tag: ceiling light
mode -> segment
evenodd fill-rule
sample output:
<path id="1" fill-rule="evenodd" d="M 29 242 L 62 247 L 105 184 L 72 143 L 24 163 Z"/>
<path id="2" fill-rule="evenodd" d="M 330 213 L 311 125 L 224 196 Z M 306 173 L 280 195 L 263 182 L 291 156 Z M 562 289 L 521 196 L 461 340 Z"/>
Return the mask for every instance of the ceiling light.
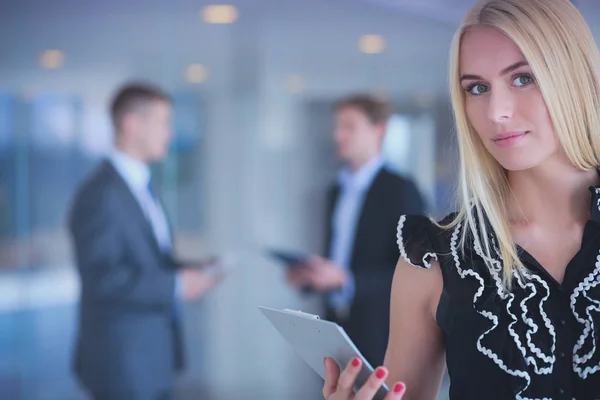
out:
<path id="1" fill-rule="evenodd" d="M 208 68 L 202 64 L 196 63 L 191 64 L 186 68 L 185 75 L 186 80 L 190 83 L 201 83 L 205 82 L 208 76 Z"/>
<path id="2" fill-rule="evenodd" d="M 286 80 L 285 85 L 287 90 L 292 93 L 298 93 L 304 90 L 306 85 L 306 83 L 305 79 L 301 75 L 295 74 L 291 74 L 286 77 Z"/>
<path id="3" fill-rule="evenodd" d="M 216 24 L 229 24 L 235 22 L 238 18 L 239 14 L 237 8 L 231 5 L 208 5 L 203 8 L 201 12 L 201 16 L 203 20 L 207 23 Z"/>
<path id="4" fill-rule="evenodd" d="M 65 56 L 64 52 L 57 50 L 46 50 L 41 53 L 39 57 L 39 61 L 42 67 L 48 69 L 56 69 L 60 68 L 64 64 Z"/>
<path id="5" fill-rule="evenodd" d="M 385 50 L 386 46 L 386 42 L 384 37 L 380 35 L 372 34 L 368 34 L 370 35 L 365 35 L 361 37 L 358 43 L 358 47 L 360 51 L 366 54 L 377 54 L 381 53 Z"/>

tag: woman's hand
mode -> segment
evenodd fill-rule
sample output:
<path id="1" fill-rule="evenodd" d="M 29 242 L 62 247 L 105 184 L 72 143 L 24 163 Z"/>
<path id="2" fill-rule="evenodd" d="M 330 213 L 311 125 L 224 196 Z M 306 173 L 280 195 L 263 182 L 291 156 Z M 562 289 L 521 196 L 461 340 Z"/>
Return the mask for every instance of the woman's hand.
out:
<path id="1" fill-rule="evenodd" d="M 353 358 L 351 361 L 341 373 L 338 364 L 332 359 L 328 357 L 324 359 L 325 364 L 326 374 L 323 390 L 323 395 L 326 400 L 345 400 L 349 399 L 358 400 L 371 400 L 376 393 L 383 384 L 389 372 L 383 367 L 378 367 L 356 394 L 353 393 L 354 382 L 362 367 L 362 361 L 357 357 Z M 398 382 L 393 387 L 384 400 L 398 400 L 403 398 L 406 389 L 404 383 Z"/>

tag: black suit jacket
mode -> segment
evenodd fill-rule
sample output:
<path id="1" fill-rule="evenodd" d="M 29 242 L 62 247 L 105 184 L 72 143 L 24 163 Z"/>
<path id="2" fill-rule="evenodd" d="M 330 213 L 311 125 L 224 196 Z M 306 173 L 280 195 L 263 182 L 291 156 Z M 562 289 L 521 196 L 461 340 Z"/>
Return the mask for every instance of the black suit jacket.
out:
<path id="1" fill-rule="evenodd" d="M 131 400 L 153 399 L 159 392 L 170 389 L 175 371 L 183 367 L 182 343 L 178 321 L 174 316 L 176 263 L 171 255 L 162 253 L 152 231 L 151 225 L 130 189 L 109 161 L 104 161 L 77 192 L 72 205 L 69 222 L 81 285 L 79 319 L 74 364 L 75 372 L 83 384 L 94 393 Z"/>
<path id="2" fill-rule="evenodd" d="M 350 260 L 350 269 L 355 279 L 355 295 L 347 318 L 341 320 L 331 309 L 327 309 L 327 317 L 341 324 L 363 354 L 372 365 L 382 365 L 386 350 L 389 331 L 391 285 L 395 268 L 400 255 L 396 240 L 397 224 L 402 214 L 421 214 L 425 212 L 424 202 L 414 183 L 382 167 L 374 179 L 366 195 L 356 229 L 354 243 Z M 326 248 L 325 254 L 329 254 L 332 239 L 333 217 L 336 203 L 339 196 L 340 186 L 336 185 L 331 188 L 328 198 Z"/>

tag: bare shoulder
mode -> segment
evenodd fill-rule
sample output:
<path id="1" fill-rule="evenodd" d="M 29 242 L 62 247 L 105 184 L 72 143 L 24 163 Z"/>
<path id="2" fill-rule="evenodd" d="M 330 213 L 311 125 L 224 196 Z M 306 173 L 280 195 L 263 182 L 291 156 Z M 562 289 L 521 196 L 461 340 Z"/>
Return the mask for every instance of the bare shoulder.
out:
<path id="1" fill-rule="evenodd" d="M 390 371 L 389 380 L 393 382 L 400 380 L 407 384 L 407 399 L 436 399 L 443 376 L 445 365 L 445 355 L 442 332 L 435 319 L 436 312 L 443 287 L 443 281 L 441 269 L 437 261 L 432 261 L 427 268 L 418 267 L 401 258 L 397 265 L 392 285 L 390 325 L 390 332 L 385 364 Z"/>
<path id="2" fill-rule="evenodd" d="M 404 306 L 417 307 L 421 312 L 425 312 L 434 320 L 439 301 L 443 287 L 443 278 L 440 266 L 436 260 L 432 260 L 428 268 L 424 268 L 413 265 L 400 258 L 396 267 L 392 284 L 392 307 L 404 309 Z"/>

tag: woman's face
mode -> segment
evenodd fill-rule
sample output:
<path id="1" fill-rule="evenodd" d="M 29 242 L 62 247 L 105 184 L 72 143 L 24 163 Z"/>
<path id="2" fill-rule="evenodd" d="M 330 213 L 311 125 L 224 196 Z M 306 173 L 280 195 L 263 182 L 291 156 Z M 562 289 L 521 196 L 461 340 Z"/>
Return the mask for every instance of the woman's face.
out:
<path id="1" fill-rule="evenodd" d="M 520 50 L 510 39 L 500 32 L 491 28 L 473 28 L 465 33 L 461 41 L 460 52 L 460 82 L 466 93 L 465 107 L 468 119 L 489 152 L 505 169 L 514 171 L 527 169 L 537 166 L 558 152 L 559 144 L 544 99 L 528 64 Z"/>

